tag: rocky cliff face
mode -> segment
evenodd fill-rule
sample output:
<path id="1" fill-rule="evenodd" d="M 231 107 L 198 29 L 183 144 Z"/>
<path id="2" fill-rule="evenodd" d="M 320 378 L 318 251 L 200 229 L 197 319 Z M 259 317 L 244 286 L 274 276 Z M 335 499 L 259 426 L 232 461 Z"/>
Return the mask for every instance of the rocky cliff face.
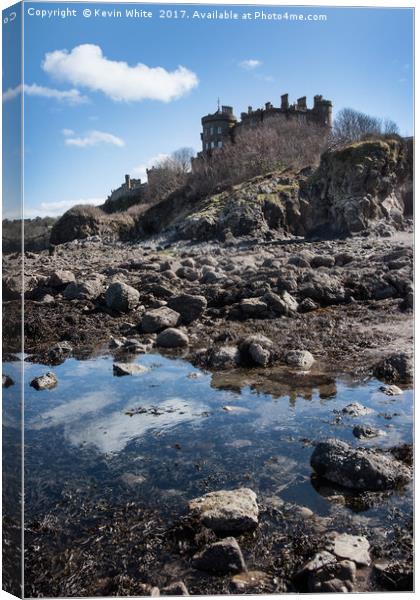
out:
<path id="1" fill-rule="evenodd" d="M 333 236 L 344 236 L 371 230 L 381 234 L 405 228 L 405 219 L 412 214 L 413 179 L 412 174 L 412 145 L 407 141 L 399 139 L 360 141 L 323 155 L 319 167 L 315 169 L 308 168 L 296 173 L 285 170 L 254 178 L 249 181 L 200 200 L 186 189 L 172 194 L 165 200 L 135 217 L 122 213 L 107 215 L 100 211 L 89 211 L 82 207 L 71 209 L 59 221 L 53 229 L 51 241 L 55 244 L 93 235 L 105 235 L 123 239 L 143 237 L 165 232 L 173 238 L 198 241 L 246 236 L 275 235 L 280 237 L 324 235 Z"/>
<path id="2" fill-rule="evenodd" d="M 410 142 L 395 139 L 358 142 L 338 150 L 325 152 L 317 169 L 305 169 L 298 173 L 284 171 L 261 176 L 195 203 L 175 198 L 161 203 L 145 214 L 143 224 L 147 227 L 153 217 L 153 232 L 168 230 L 178 238 L 200 241 L 215 238 L 224 239 L 227 234 L 237 237 L 249 235 L 263 235 L 270 231 L 284 237 L 296 235 L 303 236 L 322 235 L 343 236 L 375 229 L 379 234 L 388 232 L 392 229 L 403 230 L 406 217 L 411 216 L 413 187 L 412 168 L 412 150 Z"/>
<path id="3" fill-rule="evenodd" d="M 379 224 L 387 224 L 399 229 L 403 228 L 404 218 L 412 213 L 412 168 L 410 143 L 402 140 L 389 140 L 357 142 L 337 151 L 326 152 L 322 157 L 319 168 L 309 177 L 300 190 L 301 211 L 304 216 L 304 226 L 306 233 L 323 232 L 346 235 L 374 228 Z"/>
<path id="4" fill-rule="evenodd" d="M 187 214 L 175 219 L 172 225 L 173 231 L 178 238 L 199 241 L 216 238 L 223 239 L 231 235 L 235 237 L 264 234 L 271 230 L 275 231 L 284 236 L 295 235 L 304 235 L 300 211 L 299 192 L 299 185 L 303 180 L 300 175 L 284 172 L 271 174 L 253 179 L 249 182 L 235 186 L 231 189 L 204 199 Z"/>

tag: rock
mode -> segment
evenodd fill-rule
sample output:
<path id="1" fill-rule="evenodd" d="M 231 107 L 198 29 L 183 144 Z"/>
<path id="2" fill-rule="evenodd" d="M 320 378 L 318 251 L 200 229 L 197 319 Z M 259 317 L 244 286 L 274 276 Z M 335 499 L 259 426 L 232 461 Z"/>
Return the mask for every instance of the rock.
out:
<path id="1" fill-rule="evenodd" d="M 353 435 L 360 439 L 368 439 L 377 437 L 385 433 L 380 430 L 376 428 L 367 425 L 356 425 L 353 429 Z"/>
<path id="2" fill-rule="evenodd" d="M 242 300 L 239 305 L 242 315 L 246 318 L 265 318 L 268 314 L 268 308 L 267 304 L 258 298 L 248 298 Z"/>
<path id="3" fill-rule="evenodd" d="M 323 550 L 315 555 L 311 560 L 306 563 L 296 575 L 294 579 L 298 582 L 299 587 L 303 587 L 304 591 L 311 592 L 345 592 L 353 590 L 353 584 L 356 580 L 356 565 L 352 562 L 348 560 L 338 562 L 336 556 L 327 550 Z"/>
<path id="4" fill-rule="evenodd" d="M 314 515 L 313 511 L 307 507 L 303 506 L 294 506 L 293 509 L 294 515 L 299 517 L 301 519 L 306 520 L 312 518 Z"/>
<path id="5" fill-rule="evenodd" d="M 179 278 L 185 279 L 192 282 L 198 280 L 200 276 L 199 272 L 195 269 L 185 266 L 184 266 L 177 269 L 176 274 Z"/>
<path id="6" fill-rule="evenodd" d="M 238 366 L 240 362 L 240 353 L 237 347 L 233 346 L 223 346 L 221 347 L 217 347 L 210 349 L 207 358 L 207 365 L 212 368 L 219 369 L 226 369 L 233 368 Z"/>
<path id="7" fill-rule="evenodd" d="M 203 275 L 200 280 L 200 283 L 207 285 L 207 284 L 211 284 L 216 283 L 220 280 L 221 276 L 221 275 L 212 270 L 208 270 L 203 273 Z"/>
<path id="8" fill-rule="evenodd" d="M 380 379 L 383 379 L 390 382 L 411 382 L 413 378 L 413 367 L 411 358 L 405 353 L 397 353 L 385 358 L 376 365 L 373 371 L 374 375 Z"/>
<path id="9" fill-rule="evenodd" d="M 253 342 L 249 345 L 248 349 L 249 355 L 252 360 L 256 365 L 264 367 L 268 366 L 271 356 L 271 352 L 258 343 Z"/>
<path id="10" fill-rule="evenodd" d="M 347 252 L 343 252 L 336 255 L 335 254 L 334 261 L 336 266 L 342 267 L 348 264 L 354 260 L 354 256 L 351 254 Z"/>
<path id="11" fill-rule="evenodd" d="M 189 342 L 189 338 L 185 333 L 178 329 L 174 328 L 168 328 L 161 332 L 157 337 L 156 341 L 157 345 L 166 348 L 173 348 L 184 347 L 188 346 Z"/>
<path id="12" fill-rule="evenodd" d="M 55 302 L 55 298 L 51 295 L 50 294 L 46 294 L 41 298 L 40 302 L 44 304 L 49 304 Z"/>
<path id="13" fill-rule="evenodd" d="M 101 294 L 102 290 L 102 279 L 98 278 L 92 278 L 79 283 L 75 282 L 68 284 L 63 293 L 64 297 L 68 300 L 94 300 Z"/>
<path id="14" fill-rule="evenodd" d="M 234 537 L 228 537 L 212 544 L 193 557 L 193 566 L 198 569 L 212 573 L 220 574 L 237 573 L 246 570 L 246 567 L 242 553 L 237 541 Z"/>
<path id="15" fill-rule="evenodd" d="M 407 207 L 407 203 L 412 195 L 412 168 L 406 140 L 392 139 L 383 140 L 366 140 L 356 143 L 347 144 L 336 150 L 323 153 L 318 167 L 305 186 L 305 195 L 311 209 L 303 214 L 303 225 L 308 233 L 327 232 L 331 235 L 355 233 L 378 229 L 383 235 L 390 225 L 401 229 Z"/>
<path id="16" fill-rule="evenodd" d="M 117 312 L 128 312 L 138 305 L 140 296 L 139 292 L 133 287 L 121 282 L 115 282 L 108 287 L 105 294 L 105 301 L 108 308 Z"/>
<path id="17" fill-rule="evenodd" d="M 343 303 L 346 299 L 346 293 L 340 279 L 324 272 L 312 271 L 302 278 L 299 288 L 299 294 L 302 299 L 306 297 L 310 298 L 314 301 L 326 306 L 336 304 Z"/>
<path id="18" fill-rule="evenodd" d="M 362 448 L 353 448 L 345 442 L 335 439 L 330 439 L 317 444 L 311 458 L 311 465 L 318 475 L 332 482 L 347 488 L 365 491 L 378 491 L 396 488 L 409 482 L 411 478 L 410 470 L 404 464 L 385 452 L 378 450 Z"/>
<path id="19" fill-rule="evenodd" d="M 394 591 L 408 592 L 414 590 L 413 583 L 413 566 L 410 562 L 402 560 L 382 560 L 376 562 L 373 566 L 373 573 L 376 581 L 387 590 Z"/>
<path id="20" fill-rule="evenodd" d="M 48 280 L 47 285 L 53 288 L 61 288 L 66 286 L 71 283 L 76 281 L 74 273 L 68 270 L 58 270 L 54 271 Z"/>
<path id="21" fill-rule="evenodd" d="M 261 571 L 246 571 L 233 576 L 231 580 L 232 587 L 238 592 L 255 593 L 262 593 L 265 591 L 271 591 L 275 584 L 272 577 L 266 573 Z"/>
<path id="22" fill-rule="evenodd" d="M 319 570 L 328 565 L 334 564 L 337 562 L 335 556 L 329 552 L 325 550 L 324 550 L 316 554 L 313 558 L 304 565 L 300 572 L 301 573 L 309 574 Z"/>
<path id="23" fill-rule="evenodd" d="M 273 342 L 268 338 L 260 334 L 248 336 L 239 341 L 238 346 L 240 352 L 241 358 L 245 365 L 267 366 L 272 358 L 273 356 Z"/>
<path id="24" fill-rule="evenodd" d="M 328 542 L 327 549 L 340 559 L 346 559 L 362 566 L 369 566 L 371 562 L 369 552 L 370 544 L 366 537 L 352 535 L 345 533 L 335 533 L 331 535 L 331 540 Z"/>
<path id="25" fill-rule="evenodd" d="M 115 376 L 136 375 L 140 375 L 145 373 L 149 371 L 150 369 L 142 365 L 134 363 L 113 363 L 113 373 Z"/>
<path id="26" fill-rule="evenodd" d="M 310 312 L 319 308 L 318 304 L 315 302 L 310 298 L 305 298 L 299 305 L 297 310 L 301 313 L 305 313 Z"/>
<path id="27" fill-rule="evenodd" d="M 159 332 L 166 328 L 172 327 L 176 327 L 180 319 L 180 314 L 168 307 L 163 307 L 155 309 L 146 312 L 141 321 L 142 330 L 148 333 L 152 333 Z"/>
<path id="28" fill-rule="evenodd" d="M 223 490 L 209 493 L 204 495 L 189 502 L 189 509 L 192 514 L 198 517 L 205 526 L 217 532 L 234 532 L 241 533 L 250 529 L 255 528 L 258 524 L 259 509 L 256 500 L 256 495 L 250 488 L 239 488 L 234 490 Z"/>
<path id="29" fill-rule="evenodd" d="M 111 349 L 115 349 L 122 348 L 124 344 L 124 340 L 122 340 L 115 338 L 112 336 L 110 336 L 110 340 L 108 346 Z"/>
<path id="30" fill-rule="evenodd" d="M 299 268 L 310 268 L 310 264 L 307 259 L 299 255 L 295 255 L 297 256 L 293 256 L 288 260 L 288 264 L 293 265 Z"/>
<path id="31" fill-rule="evenodd" d="M 15 384 L 13 380 L 9 375 L 5 374 L 3 374 L 2 377 L 2 388 L 7 388 Z"/>
<path id="32" fill-rule="evenodd" d="M 357 402 L 354 402 L 344 407 L 341 412 L 345 415 L 352 417 L 358 417 L 367 415 L 372 413 L 374 411 L 369 408 L 364 406 Z"/>
<path id="33" fill-rule="evenodd" d="M 312 268 L 316 268 L 323 267 L 330 268 L 334 266 L 335 265 L 335 261 L 334 257 L 322 255 L 316 255 L 311 261 L 310 265 Z"/>
<path id="34" fill-rule="evenodd" d="M 179 581 L 171 583 L 160 590 L 161 595 L 178 596 L 189 596 L 188 589 L 183 581 Z"/>
<path id="35" fill-rule="evenodd" d="M 181 260 L 181 265 L 185 267 L 194 268 L 195 268 L 196 264 L 193 258 L 192 257 L 188 257 Z"/>
<path id="36" fill-rule="evenodd" d="M 296 300 L 287 291 L 283 291 L 278 295 L 272 292 L 268 292 L 264 295 L 262 299 L 275 314 L 281 316 L 283 315 L 288 316 L 293 314 L 297 312 L 298 308 L 298 304 Z"/>
<path id="37" fill-rule="evenodd" d="M 46 374 L 35 378 L 30 382 L 30 386 L 35 388 L 35 389 L 40 391 L 43 390 L 51 389 L 57 386 L 58 380 L 54 373 L 48 371 Z"/>
<path id="38" fill-rule="evenodd" d="M 300 369 L 305 370 L 309 370 L 312 366 L 315 360 L 313 356 L 310 352 L 303 350 L 293 350 L 286 353 L 285 360 L 288 365 Z"/>
<path id="39" fill-rule="evenodd" d="M 174 296 L 168 300 L 168 307 L 177 312 L 181 315 L 182 322 L 186 324 L 190 324 L 201 316 L 207 308 L 207 301 L 205 297 L 198 295 L 183 294 L 178 296 Z"/>
<path id="40" fill-rule="evenodd" d="M 390 396 L 401 395 L 403 394 L 403 390 L 397 386 L 395 385 L 384 385 L 382 386 L 378 389 L 386 395 Z"/>
<path id="41" fill-rule="evenodd" d="M 59 364 L 72 355 L 73 349 L 71 345 L 68 341 L 63 341 L 56 344 L 51 348 L 49 349 L 48 354 L 48 359 L 51 363 L 55 364 Z"/>

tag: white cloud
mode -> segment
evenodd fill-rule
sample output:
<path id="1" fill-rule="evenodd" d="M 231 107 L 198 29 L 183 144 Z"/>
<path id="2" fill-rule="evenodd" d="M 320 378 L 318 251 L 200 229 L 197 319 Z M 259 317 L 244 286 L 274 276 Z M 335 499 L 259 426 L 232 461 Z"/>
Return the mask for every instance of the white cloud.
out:
<path id="1" fill-rule="evenodd" d="M 70 50 L 58 50 L 46 53 L 42 66 L 44 71 L 62 81 L 69 82 L 73 85 L 82 86 L 94 91 L 100 91 L 115 101 L 140 101 L 146 99 L 158 100 L 168 102 L 182 96 L 198 85 L 198 79 L 195 73 L 182 66 L 171 72 L 162 67 L 150 67 L 141 63 L 131 66 L 125 62 L 110 60 L 104 56 L 100 47 L 92 44 L 82 44 Z"/>
<path id="2" fill-rule="evenodd" d="M 150 167 L 156 166 L 159 162 L 169 158 L 170 155 L 161 153 L 151 158 L 146 162 L 133 167 L 132 173 L 138 177 L 143 181 L 145 181 L 147 176 L 146 170 L 152 168 Z"/>
<path id="3" fill-rule="evenodd" d="M 94 205 L 96 206 L 104 203 L 104 198 L 91 198 L 89 199 L 67 200 L 52 202 L 41 202 L 38 206 L 31 208 L 25 206 L 24 213 L 26 218 L 44 217 L 48 216 L 53 217 L 61 216 L 65 212 L 73 206 L 82 204 L 85 205 Z"/>
<path id="4" fill-rule="evenodd" d="M 257 59 L 249 59 L 241 62 L 239 64 L 240 67 L 246 70 L 253 70 L 263 65 L 263 62 Z"/>
<path id="5" fill-rule="evenodd" d="M 69 146 L 74 146 L 82 148 L 96 146 L 102 144 L 110 144 L 119 147 L 123 147 L 125 144 L 124 140 L 112 134 L 96 130 L 89 131 L 85 136 L 74 137 L 74 131 L 66 129 L 61 131 L 65 137 L 65 144 Z"/>
<path id="6" fill-rule="evenodd" d="M 42 86 L 35 84 L 24 84 L 23 86 L 20 84 L 14 88 L 10 88 L 3 93 L 3 102 L 9 101 L 17 97 L 22 93 L 22 88 L 26 96 L 34 96 L 54 99 L 60 101 L 73 105 L 81 104 L 88 102 L 88 98 L 80 93 L 78 89 L 64 90 L 59 90 Z"/>

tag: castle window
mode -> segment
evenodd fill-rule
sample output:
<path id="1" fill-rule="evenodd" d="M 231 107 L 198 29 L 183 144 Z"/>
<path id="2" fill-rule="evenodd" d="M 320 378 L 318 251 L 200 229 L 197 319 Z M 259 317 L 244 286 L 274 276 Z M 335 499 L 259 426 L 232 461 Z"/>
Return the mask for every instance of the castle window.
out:
<path id="1" fill-rule="evenodd" d="M 214 129 L 212 126 L 210 129 L 210 135 L 213 135 L 214 131 Z"/>
<path id="2" fill-rule="evenodd" d="M 223 142 L 219 140 L 218 143 L 218 148 L 222 148 L 223 146 Z"/>
<path id="3" fill-rule="evenodd" d="M 212 141 L 211 144 L 211 148 L 214 148 L 215 146 L 215 142 Z"/>
<path id="4" fill-rule="evenodd" d="M 220 135 L 222 132 L 222 128 L 220 126 L 217 128 L 217 131 Z"/>

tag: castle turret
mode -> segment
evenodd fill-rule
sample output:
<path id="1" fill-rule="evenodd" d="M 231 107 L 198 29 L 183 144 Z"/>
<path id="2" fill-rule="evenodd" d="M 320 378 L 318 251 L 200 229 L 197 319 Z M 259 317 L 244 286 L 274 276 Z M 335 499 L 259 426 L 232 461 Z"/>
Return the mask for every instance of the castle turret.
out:
<path id="1" fill-rule="evenodd" d="M 214 114 L 210 114 L 202 118 L 203 131 L 201 135 L 203 151 L 208 151 L 217 148 L 221 148 L 225 143 L 231 139 L 231 131 L 238 121 L 233 113 L 233 108 L 229 106 L 221 106 Z"/>
<path id="2" fill-rule="evenodd" d="M 325 100 L 322 95 L 314 95 L 314 104 L 312 112 L 315 119 L 320 125 L 323 125 L 328 127 L 332 127 L 332 102 L 329 100 Z"/>

